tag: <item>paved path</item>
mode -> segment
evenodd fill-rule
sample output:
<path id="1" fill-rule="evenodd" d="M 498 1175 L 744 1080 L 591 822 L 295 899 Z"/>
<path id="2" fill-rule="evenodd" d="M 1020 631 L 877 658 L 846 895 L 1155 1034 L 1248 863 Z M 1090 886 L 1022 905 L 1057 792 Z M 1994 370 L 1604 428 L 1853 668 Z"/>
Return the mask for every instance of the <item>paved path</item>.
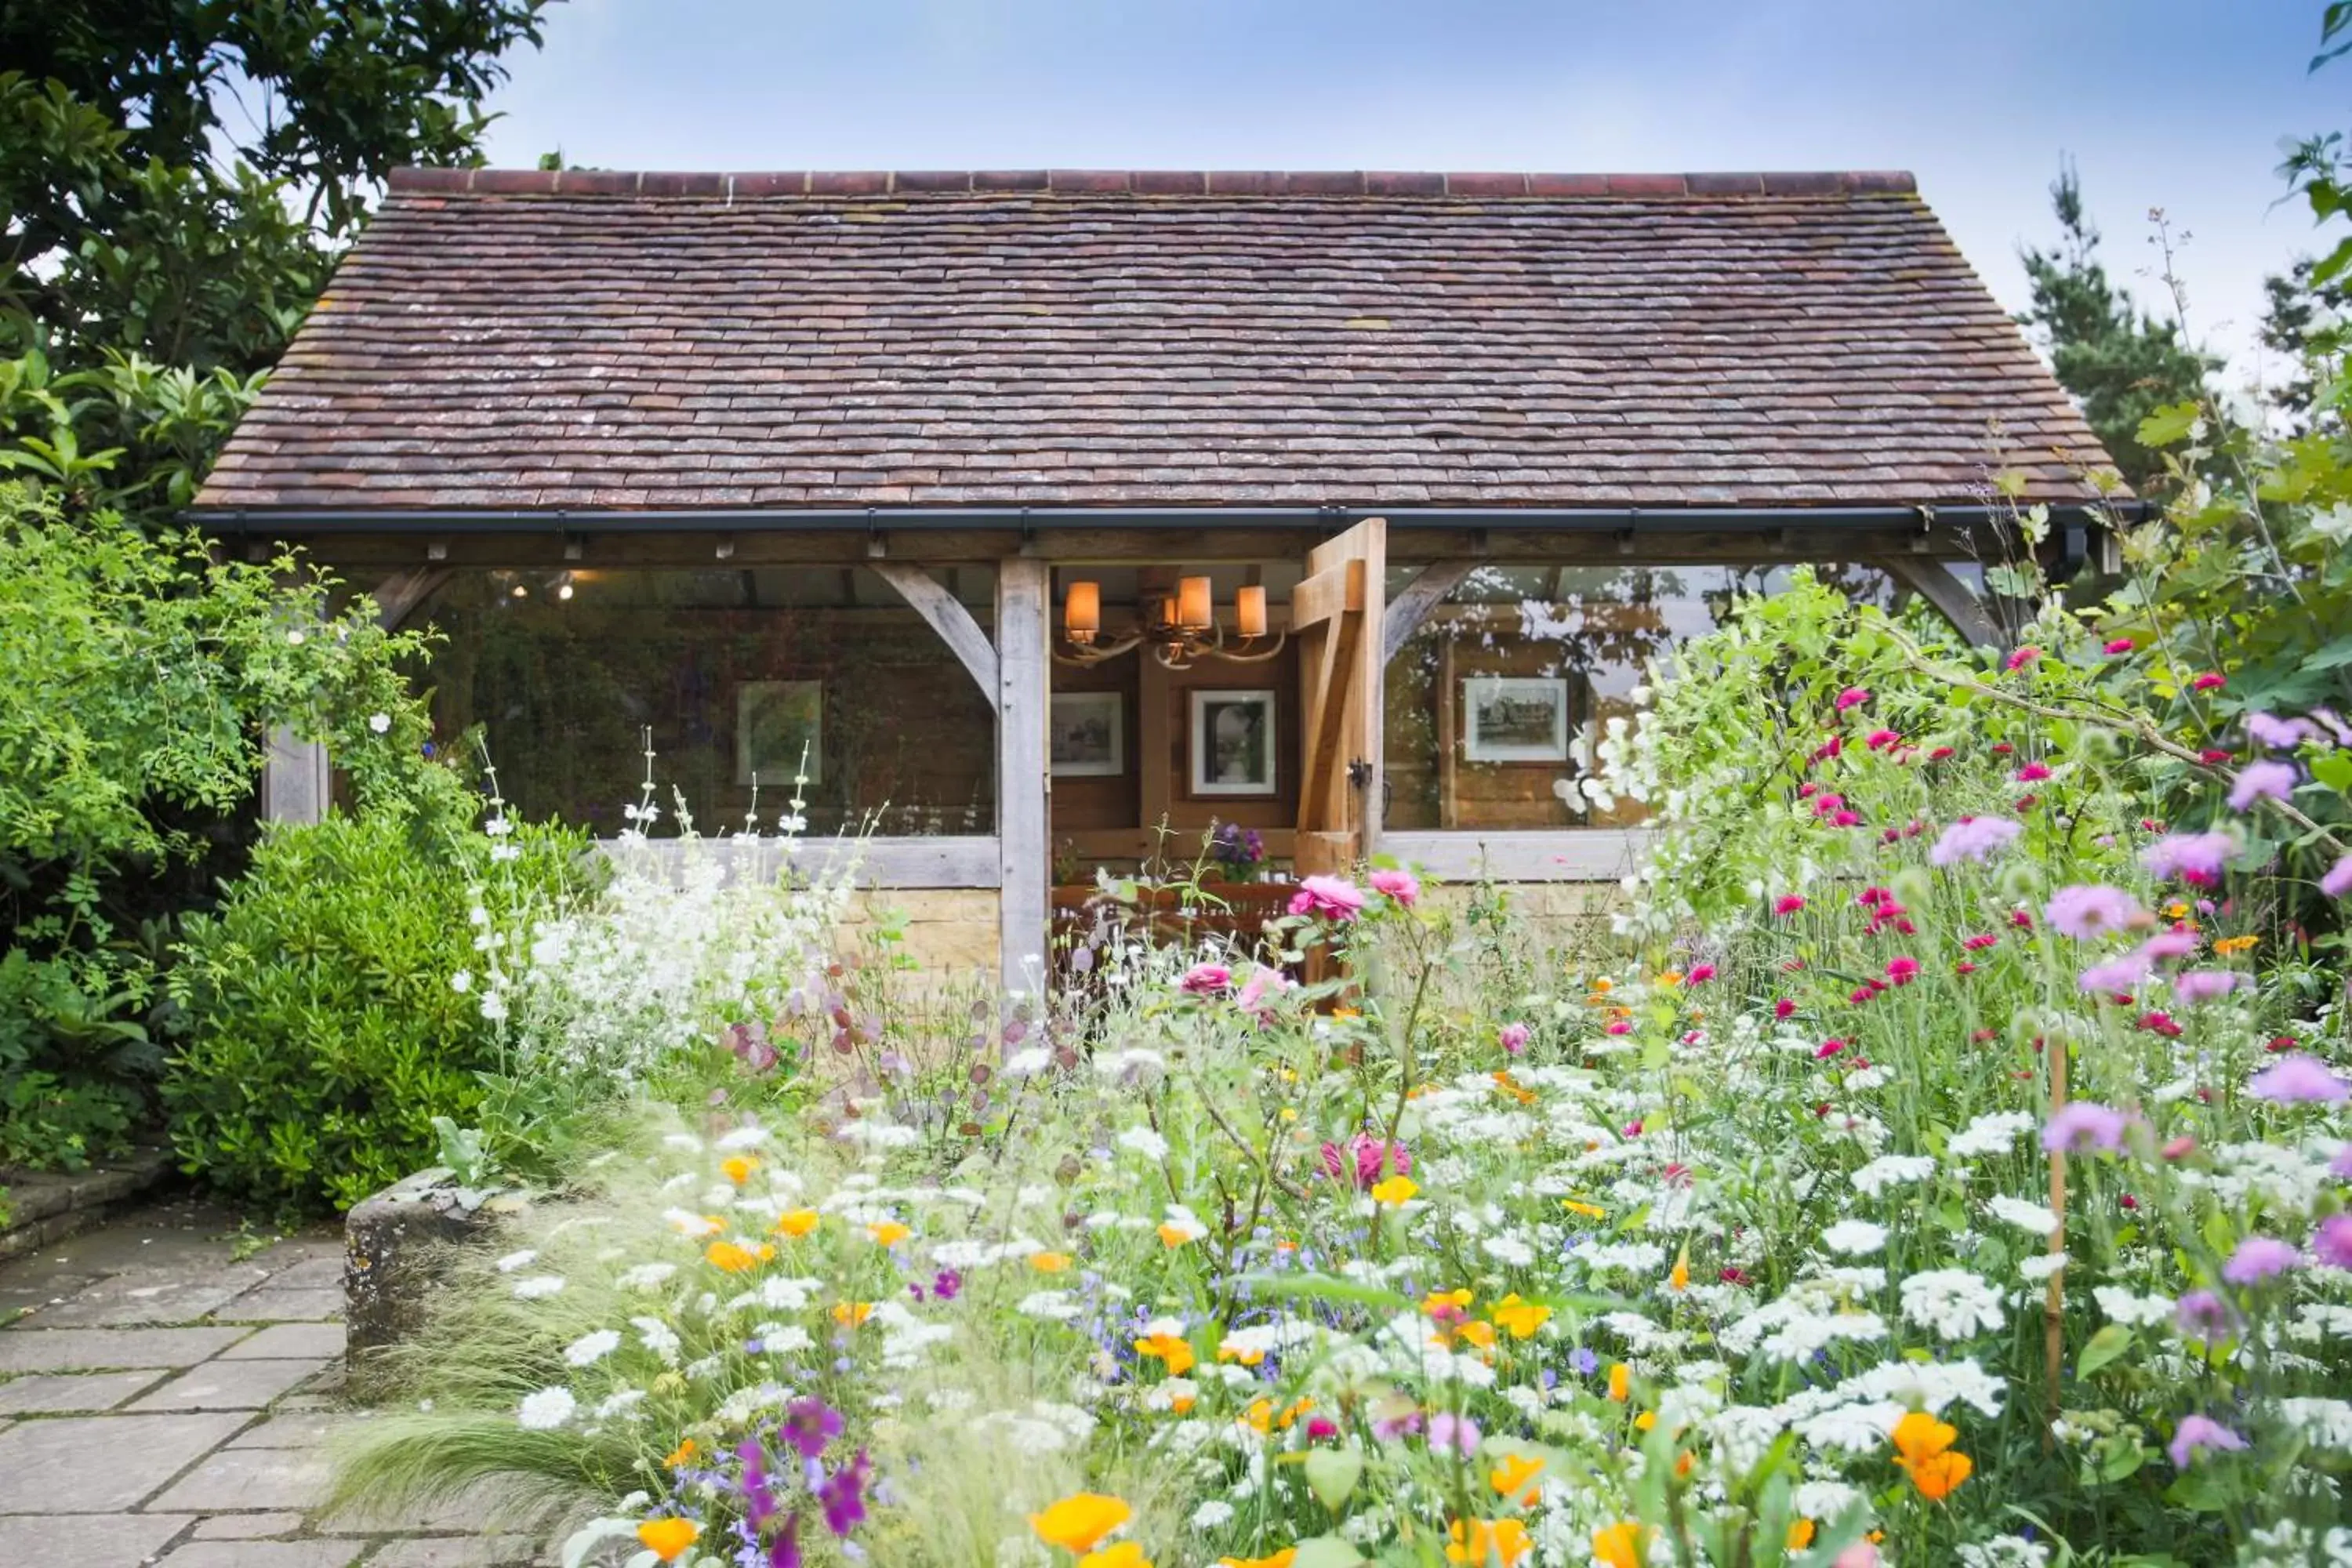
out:
<path id="1" fill-rule="evenodd" d="M 222 1211 L 184 1201 L 154 1206 L 0 1268 L 0 1565 L 54 1562 L 89 1568 L 499 1568 L 539 1560 L 533 1541 L 473 1533 L 461 1515 L 367 1521 L 320 1517 L 326 1475 L 320 1446 L 337 1426 L 366 1416 L 339 1406 L 342 1249 L 339 1233 L 317 1231 L 255 1247 Z"/>

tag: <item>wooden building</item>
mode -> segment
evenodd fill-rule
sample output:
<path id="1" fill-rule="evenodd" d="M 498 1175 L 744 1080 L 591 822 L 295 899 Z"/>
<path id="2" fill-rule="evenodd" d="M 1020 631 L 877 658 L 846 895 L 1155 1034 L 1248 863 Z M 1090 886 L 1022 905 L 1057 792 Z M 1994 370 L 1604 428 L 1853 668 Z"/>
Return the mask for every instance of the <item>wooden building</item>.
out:
<path id="1" fill-rule="evenodd" d="M 2092 535 L 2096 440 L 1903 175 L 1044 173 L 693 174 L 436 170 L 401 174 L 199 498 L 199 521 L 231 542 L 293 541 L 373 593 L 389 621 L 428 620 L 448 634 L 432 677 L 442 727 L 483 726 L 517 805 L 617 831 L 646 747 L 706 825 L 776 817 L 801 772 L 811 836 L 870 835 L 864 865 L 949 962 L 990 956 L 1011 988 L 1036 983 L 1054 885 L 1158 856 L 1190 861 L 1213 828 L 1264 870 L 1342 867 L 1376 846 L 1445 874 L 1565 882 L 1619 875 L 1639 818 L 1585 787 L 1594 742 L 1654 659 L 1799 562 L 1838 573 L 1856 594 L 1925 596 L 1974 635 L 1990 635 L 1976 573 L 2010 551 L 1995 474 L 2077 543 Z M 273 812 L 315 814 L 330 788 L 324 759 L 288 746 L 269 772 Z"/>

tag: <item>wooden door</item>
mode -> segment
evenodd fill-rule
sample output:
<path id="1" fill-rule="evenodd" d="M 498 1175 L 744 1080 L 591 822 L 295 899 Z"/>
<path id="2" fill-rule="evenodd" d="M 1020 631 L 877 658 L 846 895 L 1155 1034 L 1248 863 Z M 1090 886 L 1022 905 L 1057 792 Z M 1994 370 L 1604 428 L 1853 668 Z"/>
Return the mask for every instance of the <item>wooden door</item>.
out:
<path id="1" fill-rule="evenodd" d="M 1297 875 L 1339 873 L 1353 866 L 1372 850 L 1381 792 L 1381 623 L 1385 586 L 1385 521 L 1370 518 L 1310 551 L 1305 561 L 1306 576 L 1291 594 L 1291 635 L 1299 658 L 1301 763 L 1294 860 Z"/>

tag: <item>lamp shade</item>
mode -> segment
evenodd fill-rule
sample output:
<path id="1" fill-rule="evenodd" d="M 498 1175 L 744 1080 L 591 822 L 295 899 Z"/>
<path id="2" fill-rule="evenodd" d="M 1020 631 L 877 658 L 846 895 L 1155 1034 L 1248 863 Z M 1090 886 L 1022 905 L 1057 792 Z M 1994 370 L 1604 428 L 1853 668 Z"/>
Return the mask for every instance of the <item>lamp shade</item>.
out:
<path id="1" fill-rule="evenodd" d="M 1066 589 L 1065 614 L 1065 630 L 1075 637 L 1089 637 L 1101 629 L 1099 584 L 1091 581 L 1074 581 Z"/>
<path id="2" fill-rule="evenodd" d="M 1236 624 L 1239 634 L 1245 638 L 1264 637 L 1267 630 L 1266 589 L 1262 585 L 1244 585 L 1238 589 L 1236 603 Z"/>
<path id="3" fill-rule="evenodd" d="M 1189 631 L 1205 631 L 1212 627 L 1213 621 L 1211 578 L 1205 576 L 1190 576 L 1180 579 L 1174 623 L 1181 629 Z"/>

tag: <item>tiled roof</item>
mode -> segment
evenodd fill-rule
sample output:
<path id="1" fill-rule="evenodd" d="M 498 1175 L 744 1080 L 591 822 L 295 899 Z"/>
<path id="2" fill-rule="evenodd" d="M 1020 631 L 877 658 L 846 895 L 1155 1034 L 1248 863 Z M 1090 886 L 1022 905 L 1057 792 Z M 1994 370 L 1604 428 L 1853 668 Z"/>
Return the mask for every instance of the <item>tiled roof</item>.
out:
<path id="1" fill-rule="evenodd" d="M 1906 505 L 1979 500 L 1995 468 L 2021 469 L 2032 499 L 2080 500 L 2077 466 L 2106 464 L 2085 425 L 1901 174 L 1623 175 L 1141 173 L 680 174 L 448 170 L 402 174 L 202 493 L 203 508 L 658 509 L 986 505 L 1510 507 Z"/>

